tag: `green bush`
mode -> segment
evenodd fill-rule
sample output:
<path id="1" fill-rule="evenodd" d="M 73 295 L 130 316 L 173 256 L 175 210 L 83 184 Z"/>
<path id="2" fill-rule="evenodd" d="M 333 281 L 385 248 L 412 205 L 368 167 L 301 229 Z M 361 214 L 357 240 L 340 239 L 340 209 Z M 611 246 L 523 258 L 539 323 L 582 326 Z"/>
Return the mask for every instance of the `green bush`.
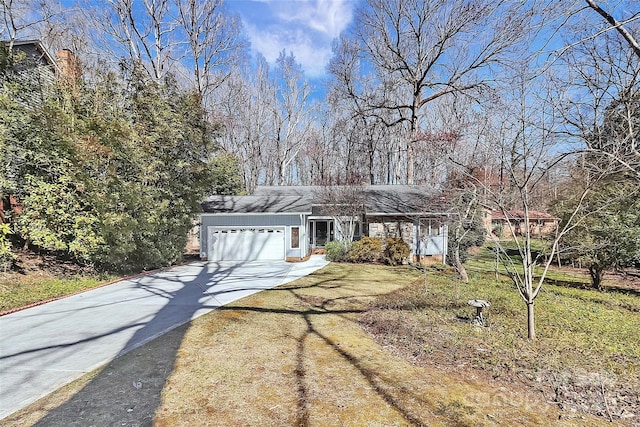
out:
<path id="1" fill-rule="evenodd" d="M 16 258 L 11 249 L 11 243 L 7 237 L 10 232 L 10 227 L 8 223 L 0 224 L 0 270 L 5 271 L 11 268 L 12 265 Z"/>
<path id="2" fill-rule="evenodd" d="M 340 241 L 333 241 L 326 243 L 325 247 L 326 253 L 326 260 L 336 262 L 346 261 L 350 246 L 348 242 Z"/>
<path id="3" fill-rule="evenodd" d="M 388 237 L 385 241 L 385 245 L 383 254 L 383 258 L 386 264 L 394 266 L 399 265 L 408 257 L 410 253 L 410 249 L 406 242 L 402 238 L 398 238 Z"/>
<path id="4" fill-rule="evenodd" d="M 381 239 L 372 237 L 363 237 L 362 239 L 353 243 L 348 253 L 348 261 L 358 263 L 377 262 L 382 258 L 383 246 L 383 242 Z"/>

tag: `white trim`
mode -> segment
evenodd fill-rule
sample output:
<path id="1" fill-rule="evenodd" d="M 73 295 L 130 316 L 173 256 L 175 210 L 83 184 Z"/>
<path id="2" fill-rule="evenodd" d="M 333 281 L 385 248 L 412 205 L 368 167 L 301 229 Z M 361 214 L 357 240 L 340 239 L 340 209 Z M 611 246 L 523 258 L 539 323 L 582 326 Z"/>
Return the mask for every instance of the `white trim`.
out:
<path id="1" fill-rule="evenodd" d="M 300 225 L 290 225 L 289 227 L 288 225 L 289 231 L 289 233 L 288 244 L 286 248 L 289 250 L 301 250 L 302 247 L 301 242 L 302 226 Z M 298 228 L 298 247 L 293 247 L 292 242 L 293 244 L 293 228 Z"/>

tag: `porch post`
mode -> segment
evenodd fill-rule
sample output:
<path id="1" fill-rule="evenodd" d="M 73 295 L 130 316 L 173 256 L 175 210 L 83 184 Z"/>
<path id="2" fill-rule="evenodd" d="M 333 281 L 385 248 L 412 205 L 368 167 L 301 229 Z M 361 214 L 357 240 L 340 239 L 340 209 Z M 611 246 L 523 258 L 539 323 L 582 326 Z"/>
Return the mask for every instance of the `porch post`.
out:
<path id="1" fill-rule="evenodd" d="M 304 214 L 300 214 L 300 226 L 302 230 L 302 232 L 299 238 L 302 242 L 299 242 L 300 249 L 301 251 L 300 258 L 303 259 L 307 256 L 308 246 L 308 244 L 306 238 L 306 232 L 307 224 L 305 223 Z M 304 253 L 302 252 L 304 247 Z"/>
<path id="2" fill-rule="evenodd" d="M 447 252 L 448 244 L 448 227 L 446 223 L 443 226 L 443 251 L 442 264 L 445 265 L 446 263 Z"/>

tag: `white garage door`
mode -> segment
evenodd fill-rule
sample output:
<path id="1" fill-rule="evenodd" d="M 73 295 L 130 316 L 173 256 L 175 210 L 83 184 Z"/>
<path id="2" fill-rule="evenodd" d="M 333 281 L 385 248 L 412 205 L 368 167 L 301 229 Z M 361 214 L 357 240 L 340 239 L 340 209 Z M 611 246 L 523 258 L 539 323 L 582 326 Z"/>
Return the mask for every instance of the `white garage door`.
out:
<path id="1" fill-rule="evenodd" d="M 231 228 L 209 227 L 208 244 L 209 244 L 208 259 L 212 261 L 233 260 L 283 260 L 285 253 L 285 235 L 284 228 L 257 228 Z"/>

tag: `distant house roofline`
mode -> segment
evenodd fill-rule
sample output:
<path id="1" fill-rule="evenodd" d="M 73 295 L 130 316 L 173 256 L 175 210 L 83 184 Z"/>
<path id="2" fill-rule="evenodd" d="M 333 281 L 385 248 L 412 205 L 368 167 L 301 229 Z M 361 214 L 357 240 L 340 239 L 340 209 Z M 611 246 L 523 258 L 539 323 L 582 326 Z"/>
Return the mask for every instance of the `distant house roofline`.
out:
<path id="1" fill-rule="evenodd" d="M 14 49 L 21 46 L 33 45 L 40 53 L 42 58 L 44 58 L 47 64 L 54 69 L 55 72 L 59 72 L 60 70 L 56 60 L 54 58 L 45 47 L 41 41 L 36 39 L 29 40 L 14 40 L 12 41 L 4 40 L 0 42 L 6 45 L 11 44 Z"/>
<path id="2" fill-rule="evenodd" d="M 493 220 L 523 220 L 525 217 L 525 212 L 522 210 L 507 210 L 506 212 L 507 216 L 505 216 L 505 212 L 498 210 L 492 210 L 491 215 Z M 544 212 L 532 210 L 531 209 L 528 213 L 529 220 L 539 220 L 558 221 L 561 219 L 554 216 Z"/>

